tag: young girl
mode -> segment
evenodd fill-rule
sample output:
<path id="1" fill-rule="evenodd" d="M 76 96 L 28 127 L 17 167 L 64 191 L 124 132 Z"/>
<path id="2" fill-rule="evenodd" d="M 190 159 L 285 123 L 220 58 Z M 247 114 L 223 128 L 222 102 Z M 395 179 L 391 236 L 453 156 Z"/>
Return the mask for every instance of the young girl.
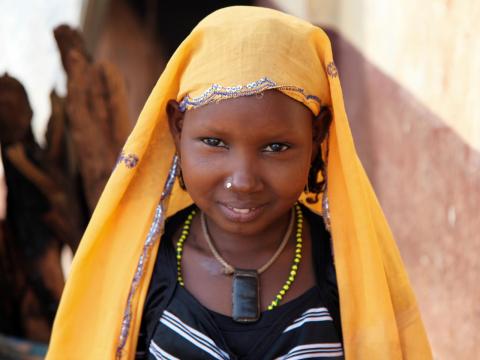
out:
<path id="1" fill-rule="evenodd" d="M 348 359 L 428 359 L 432 357 L 417 306 L 394 240 L 355 151 L 344 108 L 338 74 L 334 64 L 328 39 L 323 31 L 302 20 L 268 9 L 249 7 L 235 7 L 219 10 L 203 20 L 176 51 L 153 91 L 107 185 L 77 253 L 54 326 L 48 359 L 297 359 L 315 358 Z"/>

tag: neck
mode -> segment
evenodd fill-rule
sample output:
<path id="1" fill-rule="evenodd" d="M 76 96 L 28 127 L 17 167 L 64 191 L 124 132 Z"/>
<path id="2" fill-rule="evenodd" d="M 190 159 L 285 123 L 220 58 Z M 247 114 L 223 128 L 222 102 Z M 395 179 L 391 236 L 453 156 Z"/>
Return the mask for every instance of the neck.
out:
<path id="1" fill-rule="evenodd" d="M 290 210 L 280 217 L 266 228 L 254 234 L 247 235 L 236 233 L 227 232 L 220 228 L 212 221 L 207 218 L 208 231 L 213 244 L 222 257 L 231 265 L 236 268 L 257 268 L 261 266 L 272 257 L 280 245 L 289 225 L 291 215 Z M 207 240 L 202 237 L 202 247 L 205 247 L 207 251 L 211 253 Z"/>

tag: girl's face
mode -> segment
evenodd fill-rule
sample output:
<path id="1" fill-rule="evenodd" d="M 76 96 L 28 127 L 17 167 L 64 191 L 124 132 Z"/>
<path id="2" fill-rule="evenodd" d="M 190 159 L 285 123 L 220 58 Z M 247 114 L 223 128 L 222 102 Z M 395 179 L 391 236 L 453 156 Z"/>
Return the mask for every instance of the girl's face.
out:
<path id="1" fill-rule="evenodd" d="M 231 233 L 247 235 L 257 234 L 283 221 L 305 187 L 311 162 L 318 149 L 318 145 L 313 141 L 315 132 L 312 128 L 312 112 L 300 103 L 277 91 L 267 91 L 261 96 L 249 96 L 226 100 L 181 113 L 176 102 L 170 100 L 167 110 L 171 130 L 181 162 L 183 178 L 188 192 L 198 207 L 222 230 Z M 227 182 L 232 185 L 227 189 Z"/>

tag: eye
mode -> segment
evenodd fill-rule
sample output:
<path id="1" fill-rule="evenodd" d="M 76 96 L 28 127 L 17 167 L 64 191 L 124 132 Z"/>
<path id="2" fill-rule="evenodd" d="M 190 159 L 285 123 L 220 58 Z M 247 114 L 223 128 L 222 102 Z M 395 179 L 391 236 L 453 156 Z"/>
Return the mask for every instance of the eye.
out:
<path id="1" fill-rule="evenodd" d="M 281 143 L 273 143 L 264 147 L 263 151 L 266 152 L 283 152 L 289 149 L 290 147 L 289 145 Z"/>
<path id="2" fill-rule="evenodd" d="M 221 140 L 217 138 L 209 137 L 207 138 L 201 138 L 201 141 L 205 144 L 212 147 L 226 147 L 226 144 Z"/>

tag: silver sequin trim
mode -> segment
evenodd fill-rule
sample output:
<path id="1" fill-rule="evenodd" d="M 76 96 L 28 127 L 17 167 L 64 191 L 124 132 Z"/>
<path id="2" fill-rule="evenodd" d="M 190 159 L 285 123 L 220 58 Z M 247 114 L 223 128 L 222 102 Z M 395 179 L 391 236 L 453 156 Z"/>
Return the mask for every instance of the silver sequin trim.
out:
<path id="1" fill-rule="evenodd" d="M 144 272 L 145 265 L 149 257 L 152 245 L 158 240 L 159 236 L 163 230 L 165 221 L 166 206 L 166 202 L 171 193 L 178 172 L 179 164 L 178 156 L 175 155 L 166 181 L 164 187 L 159 204 L 156 209 L 154 217 L 144 244 L 131 285 L 123 318 L 116 355 L 117 359 L 121 358 L 129 333 L 131 327 L 132 309 L 132 301 Z"/>
<path id="2" fill-rule="evenodd" d="M 330 215 L 329 202 L 327 193 L 327 189 L 325 187 L 324 193 L 322 199 L 322 207 L 323 211 L 322 212 L 322 217 L 326 228 L 330 233 L 331 231 L 331 220 Z"/>
<path id="3" fill-rule="evenodd" d="M 245 85 L 240 85 L 229 87 L 225 87 L 218 84 L 214 84 L 210 87 L 198 97 L 192 98 L 188 95 L 183 98 L 179 105 L 181 111 L 193 109 L 212 103 L 227 99 L 257 94 L 267 90 L 274 89 L 291 91 L 299 93 L 307 100 L 312 100 L 322 104 L 318 96 L 306 94 L 304 89 L 295 86 L 279 85 L 274 81 L 264 76 L 263 78 Z"/>

